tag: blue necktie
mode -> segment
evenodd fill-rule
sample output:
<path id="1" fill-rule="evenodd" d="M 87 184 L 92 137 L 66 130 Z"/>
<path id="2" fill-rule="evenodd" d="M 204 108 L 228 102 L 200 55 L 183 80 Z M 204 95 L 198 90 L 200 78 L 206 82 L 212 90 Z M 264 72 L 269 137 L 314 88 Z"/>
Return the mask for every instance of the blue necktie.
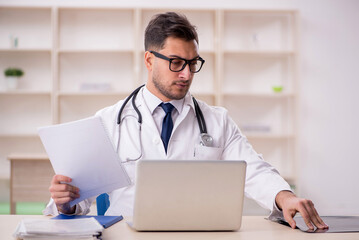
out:
<path id="1" fill-rule="evenodd" d="M 166 153 L 167 153 L 167 148 L 168 144 L 171 134 L 173 128 L 173 124 L 172 120 L 171 113 L 174 108 L 174 106 L 170 103 L 161 103 L 160 105 L 165 112 L 166 114 L 163 120 L 161 136 L 162 141 L 164 145 Z"/>

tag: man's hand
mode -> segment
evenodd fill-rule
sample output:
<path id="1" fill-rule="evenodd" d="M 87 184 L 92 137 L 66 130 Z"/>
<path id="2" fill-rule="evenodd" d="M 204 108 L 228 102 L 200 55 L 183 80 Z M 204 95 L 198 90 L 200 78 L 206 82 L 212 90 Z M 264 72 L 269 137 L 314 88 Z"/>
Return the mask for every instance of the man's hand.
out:
<path id="1" fill-rule="evenodd" d="M 68 177 L 61 175 L 55 175 L 52 179 L 50 188 L 49 189 L 51 196 L 54 201 L 56 205 L 58 210 L 66 214 L 70 214 L 75 212 L 75 207 L 74 205 L 71 209 L 69 203 L 69 202 L 79 197 L 80 197 L 78 188 L 71 185 L 68 183 L 71 183 L 72 179 Z"/>
<path id="2" fill-rule="evenodd" d="M 303 218 L 304 222 L 305 222 L 309 229 L 314 230 L 313 224 L 320 229 L 324 229 L 329 227 L 323 222 L 316 210 L 312 201 L 310 200 L 299 198 L 291 192 L 287 191 L 282 191 L 277 194 L 275 201 L 278 207 L 282 210 L 284 218 L 290 225 L 293 229 L 296 227 L 296 223 L 293 218 L 298 211 Z"/>

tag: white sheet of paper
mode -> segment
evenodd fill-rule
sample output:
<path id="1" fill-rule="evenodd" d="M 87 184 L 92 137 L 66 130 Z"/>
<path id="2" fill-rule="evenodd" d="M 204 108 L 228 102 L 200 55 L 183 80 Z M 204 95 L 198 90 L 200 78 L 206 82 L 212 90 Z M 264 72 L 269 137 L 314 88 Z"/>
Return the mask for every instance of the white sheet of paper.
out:
<path id="1" fill-rule="evenodd" d="M 116 189 L 130 185 L 131 181 L 121 163 L 118 155 L 115 151 L 113 146 L 105 130 L 100 117 L 96 116 L 72 122 L 39 128 L 38 132 L 56 174 L 67 176 L 73 179 L 71 184 L 79 188 L 80 197 L 69 204 L 72 206 L 83 200 L 105 192 L 110 192 Z"/>
<path id="2" fill-rule="evenodd" d="M 97 235 L 103 231 L 103 226 L 97 221 L 93 218 L 85 218 L 81 219 L 63 219 L 59 220 L 49 219 L 23 219 L 19 224 L 13 235 L 16 239 L 90 239 L 94 239 L 93 236 Z"/>

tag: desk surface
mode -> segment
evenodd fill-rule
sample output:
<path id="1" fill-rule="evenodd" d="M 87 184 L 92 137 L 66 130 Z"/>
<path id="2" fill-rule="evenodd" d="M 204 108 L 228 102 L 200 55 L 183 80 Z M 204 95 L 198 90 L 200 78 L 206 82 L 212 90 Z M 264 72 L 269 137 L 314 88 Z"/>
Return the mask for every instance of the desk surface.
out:
<path id="1" fill-rule="evenodd" d="M 249 239 L 282 240 L 305 240 L 309 239 L 328 240 L 335 240 L 339 239 L 344 240 L 350 240 L 359 239 L 359 233 L 318 233 L 314 234 L 301 232 L 300 230 L 294 230 L 288 227 L 266 220 L 261 216 L 243 216 L 242 228 L 237 232 L 137 232 L 132 229 L 125 223 L 131 219 L 126 217 L 122 221 L 117 223 L 109 228 L 104 230 L 103 235 L 103 240 L 120 239 L 130 240 L 134 239 L 139 240 L 169 240 L 183 239 L 208 240 L 228 240 L 237 239 L 245 240 Z M 0 215 L 0 225 L 1 239 L 13 239 L 12 235 L 17 225 L 22 219 L 29 218 L 50 218 L 45 216 L 17 215 Z"/>

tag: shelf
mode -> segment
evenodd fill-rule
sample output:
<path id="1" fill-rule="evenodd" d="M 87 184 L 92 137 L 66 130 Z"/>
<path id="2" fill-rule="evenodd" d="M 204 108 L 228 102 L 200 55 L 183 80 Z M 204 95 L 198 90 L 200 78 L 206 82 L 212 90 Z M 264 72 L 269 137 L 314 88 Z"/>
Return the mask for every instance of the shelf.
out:
<path id="1" fill-rule="evenodd" d="M 223 104 L 231 114 L 232 119 L 236 122 L 242 131 L 246 131 L 248 134 L 251 130 L 256 132 L 265 130 L 268 133 L 289 133 L 294 132 L 294 126 L 295 110 L 292 106 L 295 102 L 290 98 L 284 101 L 280 98 L 253 98 L 249 99 L 243 98 L 244 99 L 238 98 L 237 99 L 225 97 L 223 101 Z"/>
<path id="2" fill-rule="evenodd" d="M 123 92 L 105 91 L 84 91 L 82 92 L 62 92 L 58 93 L 58 96 L 61 97 L 79 97 L 84 96 L 82 97 L 99 96 L 115 96 L 120 97 L 127 96 L 132 92 Z"/>
<path id="3" fill-rule="evenodd" d="M 0 72 L 3 72 L 6 68 L 11 67 L 16 67 L 21 69 L 24 71 L 24 75 L 18 80 L 18 91 L 43 92 L 51 92 L 52 79 L 51 56 L 51 52 L 47 51 L 9 51 L 1 52 L 0 50 Z M 5 82 L 5 76 L 1 73 L 0 80 L 0 90 L 4 91 L 6 89 Z"/>
<path id="4" fill-rule="evenodd" d="M 273 99 L 280 98 L 295 98 L 296 95 L 292 93 L 253 93 L 228 93 L 226 92 L 222 94 L 224 97 L 237 98 L 275 98 Z"/>
<path id="5" fill-rule="evenodd" d="M 269 50 L 276 51 L 286 49 L 294 49 L 294 36 L 293 12 L 278 12 L 264 11 L 260 12 L 240 11 L 225 11 L 224 16 L 223 42 L 221 47 L 225 50 L 229 49 L 233 50 L 237 49 L 239 50 L 243 49 L 250 50 Z"/>
<path id="6" fill-rule="evenodd" d="M 2 49 L 11 48 L 15 46 L 22 49 L 51 49 L 52 45 L 51 12 L 51 8 L 0 8 L 0 48 Z"/>
<path id="7" fill-rule="evenodd" d="M 227 13 L 231 13 L 231 12 L 235 13 L 250 14 L 269 14 L 273 15 L 284 14 L 294 14 L 298 13 L 298 10 L 296 9 L 232 9 L 224 8 L 223 10 Z"/>
<path id="8" fill-rule="evenodd" d="M 51 106 L 51 95 L 0 95 L 0 116 L 2 116 L 0 119 L 0 134 L 5 135 L 31 135 L 36 133 L 38 127 L 42 126 L 51 125 L 52 121 L 51 114 L 52 111 Z"/>
<path id="9" fill-rule="evenodd" d="M 0 48 L 0 53 L 4 52 L 5 53 L 15 53 L 13 52 L 20 53 L 33 53 L 40 52 L 51 53 L 52 49 L 48 48 L 11 48 Z"/>
<path id="10" fill-rule="evenodd" d="M 191 92 L 207 92 L 214 93 L 215 91 L 215 83 L 214 78 L 215 80 L 216 67 L 215 58 L 213 54 L 201 53 L 201 57 L 206 61 L 203 66 L 200 72 L 194 74 L 194 75 L 191 87 Z"/>
<path id="11" fill-rule="evenodd" d="M 295 71 L 294 73 L 295 66 L 294 55 L 264 55 L 261 57 L 254 55 L 249 55 L 227 54 L 223 60 L 224 64 L 223 69 L 224 73 L 223 86 L 223 92 L 232 92 L 237 89 L 241 92 L 262 92 L 267 93 L 272 92 L 272 86 L 283 86 L 283 91 L 290 92 L 294 92 Z"/>
<path id="12" fill-rule="evenodd" d="M 198 100 L 204 101 L 205 102 L 210 105 L 215 105 L 215 94 L 213 93 L 207 93 L 195 92 L 191 91 L 192 96 L 193 96 Z"/>
<path id="13" fill-rule="evenodd" d="M 118 92 L 117 91 L 129 92 L 133 90 L 134 86 L 134 68 L 133 61 L 134 57 L 132 53 L 126 53 L 120 54 L 112 52 L 78 52 L 76 53 L 61 54 L 59 57 L 59 83 L 60 91 L 65 92 L 75 92 L 85 88 L 86 89 L 96 87 L 96 84 L 101 85 L 102 89 Z"/>
<path id="14" fill-rule="evenodd" d="M 296 184 L 296 179 L 297 178 L 293 177 L 293 175 L 289 175 L 287 176 L 282 174 L 282 176 L 287 182 L 290 186 L 295 188 Z"/>
<path id="15" fill-rule="evenodd" d="M 249 139 L 262 140 L 272 139 L 275 140 L 275 139 L 279 140 L 283 139 L 283 140 L 287 139 L 291 139 L 295 138 L 295 136 L 291 134 L 282 134 L 264 133 L 252 133 L 244 132 L 243 130 L 243 134 Z"/>
<path id="16" fill-rule="evenodd" d="M 9 155 L 8 154 L 7 158 L 16 161 L 21 160 L 19 161 L 28 160 L 39 160 L 48 161 L 49 159 L 48 155 L 43 153 L 33 154 L 14 153 L 13 153 Z"/>
<path id="17" fill-rule="evenodd" d="M 134 49 L 135 38 L 134 40 L 133 10 L 109 9 L 91 9 L 81 8 L 73 9 L 59 8 L 59 43 L 60 49 L 93 49 L 91 48 L 99 49 Z"/>
<path id="18" fill-rule="evenodd" d="M 261 56 L 283 56 L 292 55 L 296 54 L 296 52 L 292 50 L 251 50 L 245 50 L 235 49 L 231 50 L 227 49 L 222 52 L 225 54 L 246 55 Z"/>
<path id="19" fill-rule="evenodd" d="M 63 123 L 73 121 L 84 118 L 93 116 L 97 111 L 105 107 L 110 106 L 127 96 L 116 94 L 111 95 L 105 94 L 94 94 L 96 95 L 88 94 L 79 95 L 77 94 L 73 95 L 63 95 L 59 99 L 59 123 Z"/>
<path id="20" fill-rule="evenodd" d="M 279 137 L 281 138 L 267 138 L 269 139 L 261 138 L 253 138 L 249 140 L 255 151 L 263 157 L 265 161 L 269 163 L 273 166 L 279 171 L 281 175 L 288 179 L 295 179 L 295 158 L 294 160 L 295 152 L 295 136 L 287 138 Z"/>
<path id="21" fill-rule="evenodd" d="M 203 54 L 216 54 L 216 51 L 212 49 L 206 49 L 201 47 L 203 46 L 200 46 L 199 49 L 199 54 L 202 58 Z"/>
<path id="22" fill-rule="evenodd" d="M 0 91 L 0 96 L 5 96 L 10 95 L 14 96 L 19 95 L 19 96 L 23 95 L 27 96 L 26 95 L 32 96 L 31 95 L 35 96 L 48 95 L 50 96 L 53 93 L 46 91 L 40 91 L 22 90 L 11 90 L 7 91 Z"/>
<path id="23" fill-rule="evenodd" d="M 35 133 L 21 134 L 0 134 L 0 139 L 3 138 L 39 138 L 39 135 L 38 134 L 34 132 Z"/>
<path id="24" fill-rule="evenodd" d="M 190 92 L 192 96 L 193 95 L 195 97 L 201 97 L 199 96 L 206 97 L 214 97 L 215 95 L 215 93 L 214 92 L 210 92 L 198 91 L 191 90 Z"/>
<path id="25" fill-rule="evenodd" d="M 212 55 L 216 54 L 216 51 L 212 49 L 205 49 L 201 47 L 203 46 L 200 46 L 199 49 L 199 54 L 203 59 L 203 56 L 201 55 L 205 54 Z M 141 51 L 141 54 L 144 54 L 145 52 L 145 51 L 143 48 Z"/>
<path id="26" fill-rule="evenodd" d="M 147 80 L 147 71 L 143 59 L 144 49 L 143 44 L 145 28 L 153 15 L 159 13 L 159 9 L 123 8 L 117 6 L 97 7 L 96 5 L 88 7 L 81 6 L 27 7 L 0 7 L 0 72 L 9 67 L 19 67 L 25 72 L 16 91 L 6 91 L 5 77 L 0 75 L 0 168 L 4 166 L 3 161 L 10 152 L 25 153 L 33 153 L 45 151 L 37 134 L 37 127 L 67 122 L 91 116 L 104 107 L 112 105 L 128 96 L 134 89 Z M 297 41 L 297 11 L 291 10 L 221 9 L 161 9 L 161 12 L 172 11 L 183 13 L 197 29 L 199 37 L 199 53 L 206 62 L 200 72 L 194 75 L 190 92 L 198 99 L 212 105 L 227 107 L 230 116 L 248 138 L 256 151 L 264 154 L 264 159 L 272 164 L 288 179 L 295 181 L 294 168 L 296 157 L 296 118 L 298 91 L 298 71 L 297 67 L 299 52 Z M 284 86 L 280 93 L 273 92 L 273 86 Z M 18 46 L 14 45 L 14 38 L 18 38 Z M 0 174 L 0 179 L 5 173 L 4 169 Z"/>
<path id="27" fill-rule="evenodd" d="M 86 49 L 62 49 L 58 50 L 59 55 L 60 54 L 64 54 L 81 53 L 124 53 L 128 54 L 129 53 L 133 53 L 133 49 L 109 49 L 101 48 L 103 49 L 97 48 L 98 49 L 94 48 L 92 49 L 90 48 Z"/>

